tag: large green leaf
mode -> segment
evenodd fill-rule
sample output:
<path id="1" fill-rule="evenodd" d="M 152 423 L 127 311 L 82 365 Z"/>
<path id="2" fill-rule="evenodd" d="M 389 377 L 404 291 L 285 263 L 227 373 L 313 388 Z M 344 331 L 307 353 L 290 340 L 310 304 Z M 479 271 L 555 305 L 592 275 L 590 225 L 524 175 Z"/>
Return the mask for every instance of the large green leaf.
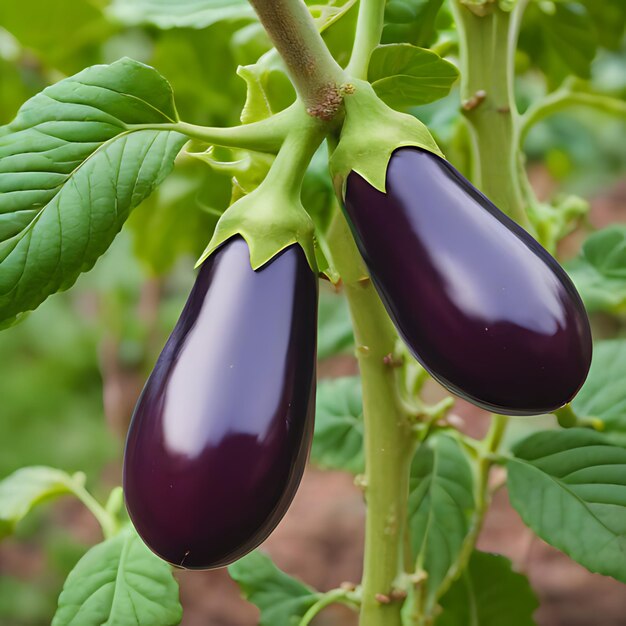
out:
<path id="1" fill-rule="evenodd" d="M 513 447 L 514 457 L 507 462 L 509 491 L 511 502 L 526 524 L 542 539 L 561 550 L 591 571 L 612 576 L 626 583 L 626 449 L 612 445 L 600 434 L 585 429 L 571 429 L 564 431 L 538 432 Z"/>
<path id="2" fill-rule="evenodd" d="M 588 418 L 595 418 L 602 421 L 604 429 L 610 438 L 614 438 L 618 443 L 626 443 L 626 339 L 616 339 L 595 342 L 592 365 L 586 382 L 572 403 L 573 409 L 577 415 Z"/>
<path id="3" fill-rule="evenodd" d="M 109 10 L 113 16 L 127 25 L 150 24 L 164 29 L 178 27 L 184 27 L 201 29 L 217 22 L 226 20 L 252 18 L 254 13 L 247 0 L 113 0 Z"/>
<path id="4" fill-rule="evenodd" d="M 356 474 L 364 471 L 363 428 L 363 415 L 361 385 L 359 377 L 346 377 L 321 382 L 318 387 L 316 406 L 315 432 L 311 455 L 311 460 L 322 468 L 345 470 Z"/>
<path id="5" fill-rule="evenodd" d="M 178 121 L 169 84 L 152 68 L 126 58 L 110 65 L 91 67 L 46 89 L 26 103 L 8 128 L 9 133 L 0 137 L 0 322 L 11 319 L 21 312 L 36 308 L 49 295 L 72 285 L 80 273 L 88 270 L 108 247 L 132 209 L 148 196 L 172 169 L 175 157 L 187 139 L 175 131 L 159 129 L 159 125 Z"/>
<path id="6" fill-rule="evenodd" d="M 259 626 L 295 626 L 307 611 L 320 597 L 319 593 L 283 572 L 274 565 L 270 558 L 259 551 L 255 551 L 244 557 L 232 565 L 228 569 L 230 576 L 239 586 L 245 598 L 259 608 L 261 612 Z"/>
<path id="7" fill-rule="evenodd" d="M 539 605 L 526 577 L 512 570 L 510 561 L 503 556 L 475 551 L 472 555 L 467 568 L 462 575 L 442 598 L 440 603 L 443 611 L 436 621 L 436 626 L 513 626 L 536 626 L 532 615 Z"/>
<path id="8" fill-rule="evenodd" d="M 20 520 L 24 518 L 33 507 L 45 500 L 72 492 L 72 484 L 77 479 L 62 471 L 47 467 L 35 466 L 20 469 L 4 479 L 0 483 L 0 538 L 13 532 L 15 527 Z"/>
<path id="9" fill-rule="evenodd" d="M 373 51 L 370 61 L 368 77 L 378 96 L 391 106 L 400 109 L 429 103 L 444 97 L 449 93 L 451 87 L 458 77 L 458 71 L 455 66 L 432 51 L 406 44 L 391 44 L 379 46 Z"/>
<path id="10" fill-rule="evenodd" d="M 603 311 L 613 313 L 621 313 L 626 312 L 626 226 L 616 224 L 591 234 L 584 243 L 580 255 L 566 265 L 567 269 L 583 299 L 588 312 Z"/>
<path id="11" fill-rule="evenodd" d="M 183 615 L 178 596 L 178 586 L 172 575 L 170 566 L 149 550 L 132 528 L 128 527 L 119 534 L 91 548 L 76 565 L 65 582 L 58 604 L 58 608 L 51 626 L 168 626 L 178 625 Z"/>
<path id="12" fill-rule="evenodd" d="M 418 448 L 411 469 L 409 505 L 409 526 L 412 552 L 418 567 L 429 574 L 423 587 L 421 600 L 426 611 L 431 612 L 443 584 L 458 575 L 453 568 L 470 528 L 475 507 L 473 471 L 468 459 L 458 441 L 449 435 L 441 434 L 430 438 Z"/>

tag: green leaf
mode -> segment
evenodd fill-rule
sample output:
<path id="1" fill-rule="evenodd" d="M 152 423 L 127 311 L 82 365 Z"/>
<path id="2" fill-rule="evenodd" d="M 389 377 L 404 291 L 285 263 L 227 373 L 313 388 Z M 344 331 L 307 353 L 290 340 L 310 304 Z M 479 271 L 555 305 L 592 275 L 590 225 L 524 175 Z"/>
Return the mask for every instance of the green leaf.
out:
<path id="1" fill-rule="evenodd" d="M 430 46 L 436 39 L 439 14 L 443 4 L 443 0 L 390 0 L 386 3 L 385 12 L 385 24 L 382 39 L 382 43 L 406 42 L 418 46 Z"/>
<path id="2" fill-rule="evenodd" d="M 626 386 L 624 382 L 626 378 L 626 339 L 616 339 L 595 342 L 592 363 L 587 380 L 572 403 L 573 410 L 578 416 L 598 419 L 602 421 L 604 431 L 617 442 L 626 443 Z"/>
<path id="3" fill-rule="evenodd" d="M 353 80 L 354 92 L 346 95 L 344 101 L 346 115 L 337 146 L 331 155 L 330 164 L 331 176 L 338 194 L 343 197 L 345 181 L 350 172 L 356 172 L 379 191 L 385 192 L 385 175 L 391 154 L 398 148 L 406 146 L 415 146 L 442 156 L 440 149 L 424 124 L 411 115 L 399 112 L 389 107 L 377 96 L 372 86 L 367 81 Z"/>
<path id="4" fill-rule="evenodd" d="M 454 566 L 470 529 L 475 506 L 473 470 L 466 455 L 457 440 L 445 434 L 439 434 L 428 439 L 419 447 L 412 464 L 408 510 L 412 554 L 417 563 L 417 567 L 428 573 L 428 578 L 423 586 L 423 605 L 427 613 L 431 612 L 440 593 L 442 585 L 457 576 Z"/>
<path id="5" fill-rule="evenodd" d="M 591 64 L 597 51 L 597 37 L 592 23 L 584 5 L 579 2 L 560 2 L 532 3 L 525 14 L 524 26 L 520 34 L 520 47 L 541 70 L 545 72 L 551 85 L 557 85 L 566 77 L 572 73 L 582 78 L 591 78 Z"/>
<path id="6" fill-rule="evenodd" d="M 0 136 L 0 232 L 0 321 L 9 320 L 21 312 L 34 309 L 52 293 L 70 287 L 81 272 L 89 270 L 114 239 L 131 210 L 147 197 L 172 169 L 175 157 L 187 139 L 182 134 L 158 127 L 178 120 L 169 84 L 152 68 L 128 59 L 123 59 L 111 65 L 91 67 L 46 89 L 26 103 L 8 128 L 9 134 Z"/>
<path id="7" fill-rule="evenodd" d="M 602 0 L 602 3 L 597 0 L 582 0 L 595 26 L 599 41 L 599 44 L 606 48 L 616 51 L 620 49 L 626 26 L 626 4 L 621 0 Z"/>
<path id="8" fill-rule="evenodd" d="M 347 300 L 342 294 L 332 292 L 328 290 L 320 290 L 318 317 L 318 359 L 324 359 L 351 350 L 354 346 L 354 338 Z"/>
<path id="9" fill-rule="evenodd" d="M 43 501 L 72 492 L 72 484 L 75 479 L 65 472 L 47 467 L 35 466 L 20 469 L 4 479 L 0 483 L 0 538 L 10 534 L 14 531 L 15 527 L 29 512 L 32 508 Z"/>
<path id="10" fill-rule="evenodd" d="M 536 626 L 532 615 L 539 605 L 526 577 L 512 570 L 510 561 L 503 556 L 474 551 L 468 565 L 461 578 L 455 582 L 448 592 L 443 596 L 440 603 L 443 611 L 436 621 L 436 626 L 510 626 Z"/>
<path id="11" fill-rule="evenodd" d="M 246 100 L 241 115 L 241 122 L 245 124 L 265 119 L 289 106 L 295 99 L 295 91 L 287 75 L 282 61 L 276 51 L 272 50 L 261 57 L 257 63 L 245 66 L 240 66 L 237 70 L 237 74 L 246 82 L 247 88 Z"/>
<path id="12" fill-rule="evenodd" d="M 258 551 L 254 551 L 230 566 L 228 570 L 231 577 L 239 586 L 245 598 L 259 608 L 261 612 L 259 626 L 285 626 L 296 625 L 306 612 L 319 599 L 320 594 L 311 588 L 284 573 L 275 566 L 269 557 Z"/>
<path id="13" fill-rule="evenodd" d="M 324 380 L 318 385 L 316 406 L 315 431 L 311 455 L 311 461 L 322 468 L 348 471 L 357 474 L 364 471 L 363 429 L 363 413 L 361 383 L 359 377 L 345 377 L 331 380 Z"/>
<path id="14" fill-rule="evenodd" d="M 182 617 L 182 610 L 178 596 L 178 586 L 172 575 L 170 566 L 147 548 L 131 526 L 119 534 L 91 548 L 76 565 L 65 582 L 53 621 L 51 626 L 143 626 L 149 624 L 153 626 L 171 626 L 179 623 Z"/>
<path id="15" fill-rule="evenodd" d="M 113 0 L 110 9 L 111 15 L 127 25 L 150 24 L 162 29 L 176 28 L 192 28 L 201 29 L 223 20 L 254 18 L 254 13 L 247 0 Z"/>
<path id="16" fill-rule="evenodd" d="M 543 13 L 543 21 L 544 35 L 552 49 L 574 74 L 583 78 L 591 78 L 591 63 L 596 53 L 597 44 L 594 31 L 590 26 L 589 17 L 583 6 L 577 3 L 558 2 L 554 4 L 554 13 Z"/>
<path id="17" fill-rule="evenodd" d="M 526 524 L 543 540 L 564 552 L 590 571 L 612 576 L 626 583 L 626 449 L 612 445 L 600 434 L 585 429 L 571 429 L 563 431 L 538 432 L 513 447 L 514 458 L 508 459 L 508 485 L 511 502 Z"/>
<path id="18" fill-rule="evenodd" d="M 566 268 L 582 297 L 588 312 L 603 311 L 615 314 L 621 314 L 626 312 L 626 225 L 620 225 L 616 224 L 596 232 L 589 236 L 583 245 L 580 255 L 575 259 L 566 264 Z"/>
<path id="19" fill-rule="evenodd" d="M 390 44 L 377 47 L 372 54 L 369 67 L 368 78 L 378 96 L 390 106 L 400 109 L 412 106 L 426 104 L 445 97 L 458 77 L 458 71 L 455 66 L 432 51 L 406 44 Z"/>

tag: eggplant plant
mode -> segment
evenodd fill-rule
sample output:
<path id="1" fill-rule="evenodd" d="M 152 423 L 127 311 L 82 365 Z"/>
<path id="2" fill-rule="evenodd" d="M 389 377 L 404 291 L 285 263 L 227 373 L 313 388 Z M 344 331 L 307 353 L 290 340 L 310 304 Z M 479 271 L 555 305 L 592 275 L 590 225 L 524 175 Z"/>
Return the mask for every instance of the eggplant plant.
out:
<path id="1" fill-rule="evenodd" d="M 331 603 L 353 608 L 361 626 L 532 626 L 538 602 L 526 578 L 507 559 L 475 549 L 493 493 L 495 469 L 506 470 L 510 502 L 533 533 L 590 570 L 626 582 L 626 390 L 604 379 L 626 377 L 626 342 L 593 340 L 589 314 L 605 313 L 624 321 L 626 232 L 620 226 L 591 235 L 578 258 L 562 268 L 557 243 L 579 226 L 588 206 L 578 197 L 539 201 L 527 177 L 524 143 L 537 123 L 569 106 L 586 106 L 619 120 L 626 114 L 625 101 L 592 85 L 591 63 L 599 49 L 620 49 L 626 11 L 608 0 L 559 2 L 527 0 L 236 0 L 113 0 L 106 9 L 87 3 L 95 53 L 74 49 L 103 63 L 74 67 L 78 55 L 56 52 L 40 80 L 49 85 L 26 101 L 0 132 L 0 322 L 6 335 L 50 296 L 71 287 L 105 253 L 128 219 L 137 254 L 155 273 L 167 273 L 185 252 L 197 255 L 196 276 L 186 304 L 151 370 L 128 425 L 122 483 L 103 505 L 85 487 L 85 476 L 42 466 L 22 468 L 0 481 L 0 535 L 9 534 L 36 503 L 72 493 L 97 517 L 105 537 L 74 566 L 59 597 L 53 626 L 105 624 L 167 626 L 182 621 L 175 570 L 225 568 L 259 611 L 264 626 L 308 626 Z M 325 468 L 353 472 L 366 504 L 363 579 L 358 583 L 320 592 L 279 571 L 259 547 L 286 514 L 309 460 Z M 352 349 L 361 375 L 316 385 L 316 361 Z M 324 295 L 347 303 L 348 314 L 330 342 L 324 317 L 318 321 L 319 280 Z M 491 424 L 483 438 L 472 437 L 457 416 L 460 398 L 486 411 Z M 5 19 L 12 45 L 41 46 L 20 24 L 17 4 Z M 515 80 L 530 75 L 545 89 L 520 111 Z M 346 406 L 353 407 L 349 420 L 331 419 Z M 175 41 L 186 53 L 169 58 Z M 172 70 L 172 86 L 157 68 Z M 527 416 L 544 416 L 522 429 Z"/>

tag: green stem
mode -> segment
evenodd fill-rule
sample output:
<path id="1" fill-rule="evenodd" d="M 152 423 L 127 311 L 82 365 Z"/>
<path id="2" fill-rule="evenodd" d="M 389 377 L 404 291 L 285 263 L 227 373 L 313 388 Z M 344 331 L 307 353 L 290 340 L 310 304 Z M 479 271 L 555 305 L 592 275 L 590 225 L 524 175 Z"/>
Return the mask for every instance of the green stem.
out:
<path id="1" fill-rule="evenodd" d="M 581 416 L 576 413 L 571 405 L 569 403 L 554 411 L 554 415 L 556 416 L 559 426 L 563 428 L 573 428 L 575 427 L 590 428 L 600 431 L 604 430 L 604 422 L 598 418 L 590 416 Z"/>
<path id="2" fill-rule="evenodd" d="M 229 147 L 235 147 L 264 152 L 276 153 L 290 130 L 294 125 L 294 119 L 301 107 L 293 105 L 284 111 L 264 120 L 239 126 L 223 128 L 201 126 L 182 122 L 177 122 L 157 124 L 142 124 L 128 125 L 128 129 L 132 131 L 149 130 L 175 131 L 185 135 L 191 139 L 196 139 L 214 145 Z"/>
<path id="3" fill-rule="evenodd" d="M 301 0 L 249 0 L 260 20 L 286 65 L 293 83 L 310 116 L 326 120 L 332 119 L 338 111 L 342 102 L 341 87 L 345 79 L 343 70 L 333 58 L 325 44 L 305 3 Z"/>
<path id="4" fill-rule="evenodd" d="M 472 134 L 474 151 L 473 162 L 473 181 L 497 206 L 522 225 L 528 227 L 523 191 L 518 172 L 519 151 L 518 126 L 518 115 L 513 92 L 514 68 L 514 57 L 521 15 L 526 4 L 525 0 L 520 0 L 512 13 L 504 12 L 494 4 L 486 15 L 478 16 L 459 0 L 455 0 L 453 7 L 459 36 L 461 67 L 461 90 L 464 112 Z"/>
<path id="5" fill-rule="evenodd" d="M 528 108 L 522 117 L 519 132 L 519 141 L 522 146 L 530 129 L 541 120 L 564 109 L 577 106 L 583 106 L 593 108 L 600 111 L 623 118 L 626 118 L 626 103 L 618 98 L 573 90 L 571 85 L 568 83 L 562 87 Z"/>
<path id="6" fill-rule="evenodd" d="M 308 626 L 311 622 L 322 610 L 331 605 L 337 603 L 344 603 L 350 606 L 355 606 L 355 602 L 349 598 L 349 592 L 343 589 L 334 589 L 322 595 L 318 601 L 305 613 L 298 626 Z"/>
<path id="7" fill-rule="evenodd" d="M 100 525 L 105 539 L 112 537 L 119 531 L 119 524 L 115 516 L 108 512 L 85 488 L 82 484 L 82 477 L 72 481 L 71 488 L 74 494 L 96 518 Z"/>
<path id="8" fill-rule="evenodd" d="M 366 476 L 365 485 L 367 508 L 364 568 L 360 626 L 401 626 L 401 602 L 392 599 L 394 584 L 403 569 L 404 524 L 406 519 L 409 488 L 409 470 L 414 448 L 414 441 L 407 415 L 403 408 L 393 367 L 385 363 L 385 357 L 394 351 L 397 338 L 395 330 L 366 272 L 343 214 L 338 211 L 329 233 L 329 243 L 334 263 L 342 278 L 351 313 L 357 347 L 356 351 L 362 380 L 365 433 Z"/>
<path id="9" fill-rule="evenodd" d="M 292 127 L 284 141 L 276 158 L 272 164 L 270 170 L 263 183 L 267 186 L 276 185 L 293 196 L 295 201 L 299 202 L 301 186 L 307 168 L 312 158 L 328 131 L 327 125 L 314 118 L 308 117 L 300 110 L 300 119 L 294 119 Z"/>
<path id="10" fill-rule="evenodd" d="M 385 0 L 360 0 L 360 4 L 354 44 L 351 57 L 346 71 L 356 78 L 367 80 L 369 62 L 372 52 L 378 45 L 381 38 L 384 22 Z"/>

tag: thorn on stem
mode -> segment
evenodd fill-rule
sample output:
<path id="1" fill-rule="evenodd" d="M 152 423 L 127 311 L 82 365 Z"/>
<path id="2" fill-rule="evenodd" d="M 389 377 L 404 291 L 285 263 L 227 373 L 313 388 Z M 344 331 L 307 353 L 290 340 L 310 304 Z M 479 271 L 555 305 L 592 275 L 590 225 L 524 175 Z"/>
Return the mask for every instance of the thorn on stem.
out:
<path id="1" fill-rule="evenodd" d="M 380 603 L 381 604 L 389 604 L 391 603 L 391 599 L 389 595 L 383 594 L 378 592 L 375 596 L 376 601 Z"/>
<path id="2" fill-rule="evenodd" d="M 394 601 L 398 601 L 400 602 L 407 598 L 407 592 L 403 589 L 393 589 L 391 593 L 391 599 Z"/>
<path id="3" fill-rule="evenodd" d="M 476 108 L 486 99 L 487 95 L 486 90 L 477 90 L 473 96 L 466 100 L 462 101 L 462 109 L 465 111 L 470 111 Z"/>
<path id="4" fill-rule="evenodd" d="M 367 480 L 365 475 L 363 474 L 359 474 L 355 476 L 354 480 L 354 484 L 355 486 L 363 491 L 365 491 L 365 490 L 367 486 Z"/>
<path id="5" fill-rule="evenodd" d="M 389 353 L 383 357 L 383 361 L 384 365 L 392 368 L 396 368 L 400 367 L 404 364 L 404 360 L 403 356 L 396 357 L 391 353 Z"/>

